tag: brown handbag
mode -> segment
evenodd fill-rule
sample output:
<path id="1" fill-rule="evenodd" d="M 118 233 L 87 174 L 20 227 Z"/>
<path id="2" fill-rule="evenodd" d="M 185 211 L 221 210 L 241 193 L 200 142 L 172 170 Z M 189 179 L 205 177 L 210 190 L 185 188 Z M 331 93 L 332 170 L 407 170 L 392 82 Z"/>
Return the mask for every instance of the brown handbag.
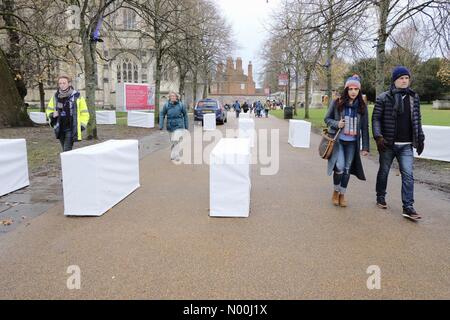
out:
<path id="1" fill-rule="evenodd" d="M 327 160 L 331 157 L 336 140 L 341 130 L 339 128 L 334 137 L 331 137 L 328 131 L 328 128 L 324 128 L 322 134 L 322 139 L 319 145 L 319 154 L 321 158 Z"/>

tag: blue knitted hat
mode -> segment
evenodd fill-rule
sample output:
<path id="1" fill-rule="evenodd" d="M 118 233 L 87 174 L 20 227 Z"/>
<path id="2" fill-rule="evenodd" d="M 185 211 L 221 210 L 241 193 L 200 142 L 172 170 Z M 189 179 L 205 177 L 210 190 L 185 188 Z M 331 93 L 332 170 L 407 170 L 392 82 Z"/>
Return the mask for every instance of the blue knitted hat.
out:
<path id="1" fill-rule="evenodd" d="M 350 87 L 348 86 L 353 86 L 359 88 L 357 89 L 361 89 L 360 77 L 358 75 L 354 74 L 354 75 L 348 78 L 345 83 L 345 88 Z"/>
<path id="2" fill-rule="evenodd" d="M 402 66 L 397 66 L 393 69 L 392 74 L 392 82 L 396 82 L 395 81 L 402 76 L 407 75 L 410 77 L 411 77 L 411 73 L 410 72 L 406 67 Z"/>

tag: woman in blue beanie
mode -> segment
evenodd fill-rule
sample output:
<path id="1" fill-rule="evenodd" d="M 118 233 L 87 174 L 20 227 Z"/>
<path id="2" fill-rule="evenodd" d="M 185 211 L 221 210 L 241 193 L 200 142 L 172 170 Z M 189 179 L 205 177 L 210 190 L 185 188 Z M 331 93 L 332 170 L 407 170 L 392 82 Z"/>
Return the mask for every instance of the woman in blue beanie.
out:
<path id="1" fill-rule="evenodd" d="M 351 173 L 361 180 L 366 180 L 360 156 L 360 139 L 362 136 L 362 149 L 361 154 L 366 157 L 369 153 L 369 143 L 368 110 L 362 96 L 360 78 L 356 74 L 347 79 L 344 90 L 340 97 L 331 103 L 324 120 L 329 128 L 329 133 L 333 135 L 338 134 L 332 155 L 328 161 L 328 175 L 333 174 L 333 181 L 334 189 L 332 197 L 332 201 L 335 206 L 347 207 L 347 202 L 345 196 Z"/>

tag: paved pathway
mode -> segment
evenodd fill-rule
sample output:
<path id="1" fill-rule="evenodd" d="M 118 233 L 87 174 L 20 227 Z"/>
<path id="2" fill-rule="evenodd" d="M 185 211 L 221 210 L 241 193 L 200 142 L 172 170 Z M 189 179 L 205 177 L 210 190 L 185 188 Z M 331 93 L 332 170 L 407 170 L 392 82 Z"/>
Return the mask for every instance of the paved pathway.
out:
<path id="1" fill-rule="evenodd" d="M 326 163 L 317 156 L 318 135 L 311 135 L 311 149 L 292 148 L 287 142 L 288 122 L 271 117 L 267 119 L 255 119 L 258 128 L 280 128 L 280 170 L 276 176 L 260 176 L 260 165 L 252 165 L 251 213 L 249 218 L 212 218 L 208 217 L 209 195 L 209 169 L 207 165 L 175 165 L 169 161 L 169 151 L 167 147 L 149 154 L 140 161 L 141 188 L 99 218 L 71 218 L 63 216 L 63 206 L 61 202 L 33 220 L 0 237 L 0 298 L 110 299 L 146 298 L 153 299 L 218 299 L 393 298 L 450 299 L 450 204 L 443 194 L 434 192 L 421 185 L 416 186 L 416 208 L 426 217 L 422 223 L 414 223 L 401 218 L 400 179 L 393 171 L 389 183 L 388 211 L 375 208 L 374 189 L 377 165 L 369 159 L 364 160 L 367 183 L 351 178 L 348 194 L 349 208 L 335 208 L 331 203 L 331 177 L 326 176 Z M 81 269 L 81 290 L 68 290 L 66 286 L 68 265 L 78 265 Z M 367 290 L 367 270 L 372 264 L 381 268 L 381 290 Z M 230 115 L 229 124 L 217 127 L 221 130 L 236 127 L 236 120 Z"/>

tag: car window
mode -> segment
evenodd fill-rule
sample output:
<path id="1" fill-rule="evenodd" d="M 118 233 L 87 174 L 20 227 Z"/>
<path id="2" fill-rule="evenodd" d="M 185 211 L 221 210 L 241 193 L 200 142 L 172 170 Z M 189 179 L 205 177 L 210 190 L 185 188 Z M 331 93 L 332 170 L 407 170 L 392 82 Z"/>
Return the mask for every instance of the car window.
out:
<path id="1" fill-rule="evenodd" d="M 199 101 L 197 105 L 199 107 L 217 107 L 217 102 L 213 101 Z"/>

